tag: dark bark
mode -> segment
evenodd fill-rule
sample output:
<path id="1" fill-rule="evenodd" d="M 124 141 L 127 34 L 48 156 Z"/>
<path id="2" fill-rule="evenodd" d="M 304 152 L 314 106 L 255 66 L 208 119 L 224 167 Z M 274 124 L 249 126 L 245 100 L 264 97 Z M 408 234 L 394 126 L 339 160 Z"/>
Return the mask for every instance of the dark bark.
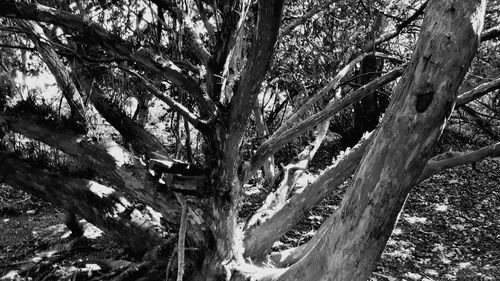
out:
<path id="1" fill-rule="evenodd" d="M 374 130 L 378 124 L 381 115 L 388 105 L 388 99 L 378 92 L 376 92 L 364 98 L 359 102 L 354 105 L 354 129 L 346 135 L 343 136 L 346 142 L 345 144 L 349 147 L 354 146 L 361 138 L 364 133 Z M 380 72 L 383 68 L 383 60 L 373 55 L 367 55 L 361 62 L 361 67 L 359 74 L 358 85 L 364 85 L 376 78 L 380 76 Z"/>
<path id="2" fill-rule="evenodd" d="M 24 161 L 15 158 L 9 155 L 1 154 L 2 160 L 0 168 L 1 181 L 15 188 L 21 189 L 29 193 L 40 197 L 66 210 L 86 218 L 91 223 L 104 230 L 122 243 L 125 248 L 129 248 L 139 256 L 160 243 L 162 234 L 156 230 L 156 226 L 145 217 L 135 212 L 132 204 L 115 190 L 111 188 L 90 180 L 64 177 L 46 170 L 40 169 Z"/>

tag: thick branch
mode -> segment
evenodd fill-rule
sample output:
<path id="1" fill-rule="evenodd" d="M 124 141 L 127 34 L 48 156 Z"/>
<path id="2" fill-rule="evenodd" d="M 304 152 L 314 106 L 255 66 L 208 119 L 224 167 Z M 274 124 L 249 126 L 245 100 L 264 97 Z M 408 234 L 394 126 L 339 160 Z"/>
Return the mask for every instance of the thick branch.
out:
<path id="1" fill-rule="evenodd" d="M 474 151 L 460 152 L 449 152 L 438 155 L 434 157 L 429 160 L 425 169 L 419 178 L 419 182 L 423 181 L 440 172 L 447 169 L 462 165 L 470 164 L 492 157 L 500 157 L 500 142 L 492 145 L 484 147 Z"/>
<path id="2" fill-rule="evenodd" d="M 259 216 L 259 221 L 249 225 L 245 233 L 244 245 L 246 250 L 245 255 L 254 259 L 261 259 L 271 248 L 274 242 L 278 240 L 301 220 L 306 212 L 317 204 L 320 200 L 333 191 L 352 175 L 359 163 L 368 145 L 373 138 L 371 134 L 367 139 L 363 139 L 350 151 L 339 159 L 323 173 L 319 176 L 310 184 L 287 201 L 285 205 L 281 208 L 274 210 L 274 213 L 269 212 L 264 216 Z"/>
<path id="3" fill-rule="evenodd" d="M 436 174 L 448 169 L 455 167 L 474 163 L 488 158 L 500 156 L 500 142 L 492 145 L 478 149 L 478 150 L 466 152 L 448 152 L 435 156 L 428 161 L 424 170 L 417 181 L 422 182 Z M 276 267 L 285 267 L 293 264 L 305 255 L 325 232 L 332 217 L 325 221 L 312 239 L 306 243 L 294 248 L 288 249 L 281 252 L 274 252 L 268 257 Z M 304 190 L 305 194 L 312 190 Z M 357 166 L 359 160 L 356 163 Z"/>
<path id="4" fill-rule="evenodd" d="M 238 88 L 232 98 L 230 103 L 231 113 L 231 132 L 235 132 L 235 146 L 239 146 L 240 141 L 247 121 L 252 109 L 255 105 L 255 101 L 263 80 L 268 70 L 273 53 L 281 20 L 283 0 L 260 0 L 258 4 L 259 8 L 258 12 L 257 25 L 252 44 L 246 64 L 242 72 L 240 82 Z"/>
<path id="5" fill-rule="evenodd" d="M 0 115 L 0 123 L 4 128 L 42 142 L 78 159 L 86 166 L 97 174 L 106 177 L 117 188 L 121 191 L 154 208 L 164 214 L 165 220 L 176 225 L 179 212 L 179 208 L 173 198 L 169 198 L 162 194 L 153 195 L 152 187 L 146 188 L 150 184 L 146 178 L 147 172 L 144 167 L 135 165 L 130 165 L 129 160 L 132 156 L 117 144 L 111 141 L 101 144 L 93 144 L 87 141 L 84 136 L 78 134 L 68 130 L 61 131 L 46 124 L 38 122 L 35 118 L 31 118 L 25 114 L 22 116 L 16 116 Z M 190 189 L 201 190 L 204 185 L 204 180 L 197 177 L 191 177 L 174 175 L 171 179 L 169 187 L 173 189 L 185 190 L 189 185 Z"/>
<path id="6" fill-rule="evenodd" d="M 402 74 L 404 67 L 399 67 L 363 86 L 354 91 L 347 96 L 329 106 L 323 110 L 309 117 L 300 123 L 288 129 L 279 135 L 264 142 L 259 148 L 252 159 L 250 171 L 258 169 L 267 158 L 272 155 L 293 138 L 301 134 L 313 126 L 331 117 L 349 105 L 359 101 L 363 98 L 374 92 L 378 88 L 394 80 Z"/>
<path id="7" fill-rule="evenodd" d="M 134 212 L 133 205 L 113 189 L 92 181 L 81 179 L 63 177 L 45 170 L 37 168 L 25 162 L 4 154 L 0 166 L 0 177 L 1 181 L 15 188 L 19 188 L 29 193 L 43 198 L 69 211 L 77 214 L 99 227 L 105 230 L 115 238 L 121 241 L 131 248 L 136 254 L 142 254 L 160 242 L 161 238 L 154 225 L 138 212 Z"/>
<path id="8" fill-rule="evenodd" d="M 86 122 L 84 106 L 79 93 L 72 81 L 68 72 L 60 60 L 56 52 L 47 39 L 42 28 L 38 25 L 25 20 L 15 20 L 15 22 L 27 31 L 27 35 L 35 45 L 37 51 L 40 52 L 42 59 L 46 64 L 54 76 L 71 110 L 71 116 L 82 129 L 86 132 Z"/>

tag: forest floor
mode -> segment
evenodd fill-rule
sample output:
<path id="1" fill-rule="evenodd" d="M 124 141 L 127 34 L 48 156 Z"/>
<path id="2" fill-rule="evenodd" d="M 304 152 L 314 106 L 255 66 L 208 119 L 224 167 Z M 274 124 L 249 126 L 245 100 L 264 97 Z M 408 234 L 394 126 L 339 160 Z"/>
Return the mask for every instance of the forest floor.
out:
<path id="1" fill-rule="evenodd" d="M 448 170 L 429 179 L 413 189 L 406 203 L 403 211 L 375 271 L 369 279 L 373 281 L 396 280 L 500 280 L 500 162 L 487 159 L 475 167 L 463 166 Z M 22 192 L 0 185 L 0 280 L 54 280 L 63 278 L 67 280 L 81 280 L 100 279 L 109 274 L 114 274 L 111 269 L 122 266 L 126 268 L 132 258 L 110 239 L 89 224 L 85 226 L 87 239 L 72 240 L 63 223 L 64 213 L 49 204 L 34 198 Z M 330 196 L 320 207 L 312 210 L 302 224 L 276 244 L 276 248 L 286 248 L 295 246 L 311 237 L 322 220 L 335 209 L 340 200 L 342 191 L 338 194 Z M 60 274 L 54 275 L 57 270 Z"/>

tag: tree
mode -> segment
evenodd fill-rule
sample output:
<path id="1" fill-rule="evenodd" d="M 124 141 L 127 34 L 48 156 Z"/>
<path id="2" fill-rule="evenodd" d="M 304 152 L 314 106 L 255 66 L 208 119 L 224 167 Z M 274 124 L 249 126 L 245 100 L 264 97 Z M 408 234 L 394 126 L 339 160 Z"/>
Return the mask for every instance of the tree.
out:
<path id="1" fill-rule="evenodd" d="M 88 0 L 67 5 L 48 1 L 47 5 L 5 1 L 0 4 L 0 16 L 8 18 L 10 32 L 26 34 L 32 45 L 26 48 L 37 52 L 55 77 L 67 103 L 69 118 L 43 118 L 38 107 L 3 107 L 0 119 L 3 133 L 14 132 L 43 143 L 78 160 L 91 172 L 87 175 L 63 174 L 41 168 L 4 148 L 0 172 L 4 183 L 38 195 L 82 217 L 109 232 L 139 256 L 150 257 L 153 248 L 162 242 L 162 227 L 152 223 L 147 208 L 140 208 L 135 201 L 145 204 L 161 214 L 166 225 L 178 231 L 178 279 L 185 273 L 192 280 L 366 280 L 383 249 L 411 188 L 417 183 L 445 168 L 471 162 L 461 154 L 431 155 L 432 149 L 456 103 L 465 103 L 497 87 L 490 83 L 457 96 L 458 90 L 478 48 L 487 1 L 429 1 L 419 36 L 409 62 L 382 75 L 375 75 L 341 99 L 331 98 L 331 93 L 346 82 L 358 62 L 381 55 L 373 49 L 396 36 L 423 12 L 423 6 L 389 32 L 372 39 L 353 55 L 324 88 L 315 92 L 247 157 L 242 147 L 252 127 L 252 114 L 259 105 L 260 88 L 272 88 L 272 80 L 266 79 L 278 44 L 296 28 L 321 12 L 340 4 L 327 1 L 283 26 L 284 1 L 188 1 L 152 0 L 149 6 L 142 2 L 119 1 L 128 15 Z M 288 200 L 287 195 L 295 186 L 325 137 L 331 117 L 346 107 L 367 97 L 401 75 L 391 102 L 378 128 L 342 158 Z M 174 160 L 162 141 L 121 110 L 112 100 L 112 79 L 119 76 L 121 84 L 144 90 L 164 103 L 202 136 L 202 156 L 199 163 Z M 312 127 L 317 127 L 313 139 L 293 162 L 284 167 L 276 191 L 269 194 L 263 207 L 249 219 L 241 222 L 238 216 L 245 194 L 245 185 L 256 181 L 257 171 L 291 140 L 307 132 Z M 352 174 L 353 179 L 339 209 L 323 225 L 310 242 L 284 253 L 270 253 L 273 244 L 309 209 Z M 89 117 L 94 109 L 119 133 L 123 142 L 85 138 L 92 130 Z M 468 154 L 476 161 L 500 153 L 500 144 Z M 329 99 L 323 109 L 307 117 L 318 103 Z M 96 10 L 105 12 L 101 25 L 91 13 Z M 196 248 L 196 254 L 185 253 L 185 242 Z M 278 266 L 266 267 L 266 256 Z M 2 99 L 8 99 L 6 91 L 2 91 Z M 265 138 L 262 127 L 258 136 Z M 135 19 L 135 30 L 129 23 Z"/>

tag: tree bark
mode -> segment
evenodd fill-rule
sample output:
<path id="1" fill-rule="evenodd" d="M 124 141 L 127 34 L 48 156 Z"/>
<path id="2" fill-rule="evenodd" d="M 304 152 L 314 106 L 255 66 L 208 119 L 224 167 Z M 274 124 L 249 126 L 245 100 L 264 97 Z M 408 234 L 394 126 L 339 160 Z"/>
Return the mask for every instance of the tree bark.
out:
<path id="1" fill-rule="evenodd" d="M 305 212 L 315 206 L 319 201 L 338 187 L 354 172 L 366 149 L 372 138 L 362 140 L 362 141 L 348 153 L 338 160 L 299 193 L 296 194 L 280 207 L 268 213 L 264 216 L 257 214 L 252 218 L 255 222 L 250 221 L 246 230 L 244 243 L 247 250 L 244 254 L 255 260 L 262 260 L 265 254 L 270 251 L 274 242 L 278 240 L 298 223 L 302 219 Z"/>
<path id="2" fill-rule="evenodd" d="M 161 242 L 161 234 L 158 230 L 158 225 L 152 224 L 150 220 L 140 212 L 126 199 L 115 190 L 93 181 L 81 179 L 64 177 L 46 170 L 39 169 L 23 161 L 8 155 L 1 154 L 3 160 L 0 164 L 0 174 L 3 182 L 13 187 L 18 188 L 47 200 L 53 204 L 83 217 L 96 226 L 103 229 L 123 244 L 124 248 L 130 248 L 136 255 L 140 256 Z"/>
<path id="3" fill-rule="evenodd" d="M 421 33 L 409 67 L 396 88 L 395 95 L 382 124 L 375 134 L 374 139 L 356 172 L 339 210 L 332 217 L 323 236 L 304 257 L 291 267 L 283 272 L 261 280 L 366 280 L 382 252 L 391 232 L 398 215 L 409 192 L 420 176 L 431 153 L 433 145 L 440 135 L 446 120 L 453 108 L 458 88 L 475 55 L 483 23 L 486 1 L 432 1 L 428 6 Z"/>
<path id="4" fill-rule="evenodd" d="M 71 110 L 71 117 L 77 127 L 74 128 L 79 130 L 83 133 L 87 133 L 87 124 L 83 102 L 80 94 L 73 83 L 69 74 L 65 67 L 59 59 L 57 54 L 53 48 L 48 42 L 49 41 L 41 27 L 37 24 L 24 20 L 15 20 L 16 23 L 26 30 L 28 36 L 34 44 L 36 48 L 40 53 L 42 59 L 53 74 Z"/>

